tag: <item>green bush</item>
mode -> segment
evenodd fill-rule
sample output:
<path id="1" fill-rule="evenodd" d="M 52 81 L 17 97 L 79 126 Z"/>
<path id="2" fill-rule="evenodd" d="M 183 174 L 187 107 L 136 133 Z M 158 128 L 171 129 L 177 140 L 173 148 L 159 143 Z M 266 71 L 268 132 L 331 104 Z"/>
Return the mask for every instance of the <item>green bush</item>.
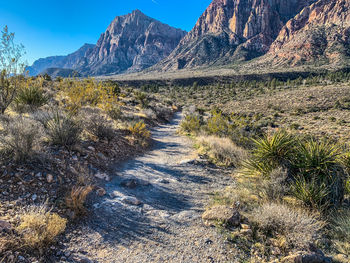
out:
<path id="1" fill-rule="evenodd" d="M 291 184 L 292 194 L 307 206 L 317 209 L 324 210 L 330 206 L 337 206 L 341 204 L 344 198 L 345 190 L 346 174 L 344 170 L 344 159 L 341 165 L 341 153 L 340 148 L 328 141 L 317 141 L 313 139 L 299 139 L 283 131 L 280 131 L 270 136 L 266 135 L 260 139 L 254 140 L 254 146 L 251 157 L 244 163 L 245 173 L 249 175 L 260 174 L 267 178 L 271 178 L 271 172 L 279 166 L 287 170 L 288 179 Z"/>
<path id="2" fill-rule="evenodd" d="M 149 103 L 149 100 L 147 94 L 144 93 L 139 91 L 135 91 L 134 96 L 135 94 L 135 99 L 138 101 L 142 108 L 144 108 L 148 107 Z"/>
<path id="3" fill-rule="evenodd" d="M 306 201 L 305 204 L 313 207 L 317 207 L 331 205 L 338 205 L 342 202 L 344 197 L 345 173 L 339 161 L 341 153 L 340 149 L 335 145 L 329 142 L 321 141 L 317 141 L 313 139 L 309 139 L 299 144 L 297 157 L 294 163 L 298 176 L 296 183 L 301 185 L 295 187 L 296 189 L 305 188 L 307 191 L 296 191 L 296 197 Z M 304 199 L 303 194 L 297 194 L 302 192 L 309 193 L 308 198 Z M 311 199 L 314 195 L 315 199 L 311 201 Z"/>
<path id="4" fill-rule="evenodd" d="M 228 120 L 223 116 L 221 112 L 213 111 L 212 113 L 212 117 L 208 119 L 206 128 L 208 133 L 208 134 L 213 135 L 223 136 L 228 134 L 229 125 L 228 124 Z"/>
<path id="5" fill-rule="evenodd" d="M 186 115 L 183 121 L 181 122 L 180 127 L 183 132 L 190 133 L 198 134 L 201 129 L 201 121 L 199 116 L 194 114 L 188 114 L 190 115 Z"/>
<path id="6" fill-rule="evenodd" d="M 324 182 L 320 183 L 313 178 L 308 181 L 302 176 L 298 177 L 300 178 L 295 179 L 294 183 L 291 184 L 291 192 L 298 200 L 302 201 L 304 205 L 315 209 L 324 210 L 328 208 L 330 204 L 329 203 L 328 197 L 330 193 L 328 187 Z"/>
<path id="7" fill-rule="evenodd" d="M 252 174 L 261 174 L 264 176 L 268 177 L 271 171 L 279 167 L 289 168 L 295 152 L 295 146 L 298 142 L 296 138 L 284 131 L 279 131 L 270 136 L 266 135 L 259 139 L 253 139 L 254 144 L 254 148 L 252 152 L 252 157 L 244 163 L 244 167 L 246 168 L 246 172 Z"/>
<path id="8" fill-rule="evenodd" d="M 57 111 L 56 112 L 44 114 L 45 115 L 40 116 L 39 120 L 43 125 L 51 143 L 55 145 L 63 146 L 69 148 L 77 143 L 79 140 L 82 129 L 79 121 L 78 121 L 73 117 Z"/>
<path id="9" fill-rule="evenodd" d="M 27 105 L 31 107 L 39 107 L 47 103 L 47 98 L 46 98 L 42 89 L 36 86 L 28 86 L 30 87 L 25 87 L 19 90 L 17 95 L 15 99 L 16 108 L 18 109 L 22 108 Z"/>
<path id="10" fill-rule="evenodd" d="M 86 127 L 89 133 L 90 133 L 95 136 L 99 139 L 105 139 L 109 142 L 115 137 L 115 133 L 113 128 L 111 122 L 107 120 L 107 119 L 100 115 L 93 115 L 87 120 Z"/>

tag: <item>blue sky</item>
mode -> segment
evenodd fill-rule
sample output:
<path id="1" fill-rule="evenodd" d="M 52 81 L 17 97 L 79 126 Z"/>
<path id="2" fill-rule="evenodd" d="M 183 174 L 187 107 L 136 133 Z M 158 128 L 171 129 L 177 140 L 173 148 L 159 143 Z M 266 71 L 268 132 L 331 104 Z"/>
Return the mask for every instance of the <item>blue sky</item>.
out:
<path id="1" fill-rule="evenodd" d="M 38 58 L 56 55 L 65 55 L 75 51 L 85 43 L 91 43 L 95 44 L 99 37 L 105 30 L 110 23 L 116 16 L 128 13 L 135 9 L 139 9 L 147 15 L 175 27 L 181 28 L 188 31 L 191 30 L 197 20 L 212 0 L 95 0 L 3 0 L 0 6 L 0 28 L 8 25 L 10 32 L 15 32 L 15 38 L 17 43 L 22 43 L 25 47 L 27 53 L 26 58 L 29 65 Z"/>

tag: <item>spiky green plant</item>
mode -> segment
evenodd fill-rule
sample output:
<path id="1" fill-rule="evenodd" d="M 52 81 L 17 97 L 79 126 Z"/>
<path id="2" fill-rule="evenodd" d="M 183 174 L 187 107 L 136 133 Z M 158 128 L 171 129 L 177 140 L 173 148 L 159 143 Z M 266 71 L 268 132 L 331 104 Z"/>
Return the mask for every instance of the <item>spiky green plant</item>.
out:
<path id="1" fill-rule="evenodd" d="M 15 99 L 15 102 L 17 106 L 23 105 L 27 105 L 31 107 L 39 107 L 43 105 L 47 102 L 47 99 L 42 89 L 36 86 L 29 86 L 23 88 L 19 90 L 17 95 Z"/>
<path id="2" fill-rule="evenodd" d="M 327 198 L 330 193 L 329 187 L 327 186 L 325 182 L 320 183 L 313 178 L 312 180 L 308 181 L 302 176 L 300 176 L 292 183 L 291 188 L 292 193 L 297 199 L 301 201 L 307 206 L 315 209 L 322 210 L 329 207 L 330 204 L 328 198 Z"/>
<path id="3" fill-rule="evenodd" d="M 298 150 L 298 157 L 296 161 L 296 165 L 300 170 L 306 177 L 315 176 L 320 179 L 331 176 L 333 175 L 330 172 L 339 167 L 339 156 L 342 154 L 338 146 L 329 142 L 325 141 L 318 141 L 311 139 L 304 142 L 300 143 Z"/>
<path id="4" fill-rule="evenodd" d="M 43 124 L 47 135 L 51 143 L 54 145 L 64 146 L 64 147 L 68 148 L 76 144 L 79 140 L 80 135 L 82 131 L 82 128 L 80 124 L 76 119 L 71 116 L 58 111 L 52 112 L 45 114 L 42 116 L 37 117 L 39 121 Z"/>
<path id="5" fill-rule="evenodd" d="M 254 174 L 259 173 L 267 177 L 271 171 L 278 167 L 289 167 L 292 160 L 295 152 L 295 145 L 297 145 L 298 141 L 294 136 L 284 131 L 279 131 L 271 135 L 266 135 L 261 138 L 257 139 L 253 139 L 254 147 L 251 158 L 245 162 L 244 166 L 247 172 Z"/>
<path id="6" fill-rule="evenodd" d="M 344 170 L 339 162 L 339 157 L 341 152 L 338 146 L 328 141 L 317 141 L 312 138 L 301 143 L 298 148 L 298 154 L 294 164 L 297 169 L 299 175 L 303 177 L 308 184 L 312 183 L 317 188 L 321 191 L 324 186 L 326 187 L 328 193 L 323 203 L 329 203 L 333 205 L 338 205 L 343 201 L 344 195 L 345 180 L 346 178 Z"/>
<path id="7" fill-rule="evenodd" d="M 348 175 L 349 177 L 350 175 L 350 151 L 347 151 L 346 153 L 341 156 L 341 161 L 340 161 Z"/>

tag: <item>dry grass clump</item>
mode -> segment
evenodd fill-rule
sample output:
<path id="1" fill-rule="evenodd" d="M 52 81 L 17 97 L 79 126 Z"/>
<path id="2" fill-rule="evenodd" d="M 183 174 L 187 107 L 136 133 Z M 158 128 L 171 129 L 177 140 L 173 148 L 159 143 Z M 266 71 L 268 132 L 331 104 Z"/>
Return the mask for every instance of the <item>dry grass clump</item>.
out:
<path id="1" fill-rule="evenodd" d="M 88 132 L 96 137 L 100 140 L 107 140 L 109 144 L 113 139 L 115 136 L 115 132 L 112 125 L 112 122 L 110 121 L 106 118 L 105 117 L 98 114 L 94 114 L 87 119 L 85 125 Z"/>
<path id="2" fill-rule="evenodd" d="M 335 247 L 338 251 L 338 252 L 348 256 L 350 256 L 350 211 L 348 210 L 347 210 L 342 213 L 334 217 L 333 228 L 333 235 L 336 239 L 334 243 Z"/>
<path id="3" fill-rule="evenodd" d="M 268 179 L 264 179 L 260 182 L 259 187 L 260 194 L 264 199 L 269 200 L 282 200 L 288 191 L 288 186 L 286 183 L 287 175 L 287 171 L 280 167 L 276 169 L 275 169 L 270 173 L 270 177 Z"/>
<path id="4" fill-rule="evenodd" d="M 145 123 L 141 121 L 140 121 L 130 126 L 128 128 L 131 134 L 133 142 L 138 144 L 142 146 L 142 147 L 146 147 L 148 145 L 151 134 L 149 130 L 147 128 Z"/>
<path id="5" fill-rule="evenodd" d="M 72 210 L 75 214 L 75 216 L 80 216 L 86 214 L 86 212 L 85 203 L 88 195 L 92 192 L 93 188 L 93 187 L 89 185 L 87 186 L 76 186 L 72 188 L 65 200 L 66 206 Z"/>
<path id="6" fill-rule="evenodd" d="M 324 223 L 317 218 L 317 216 L 300 209 L 293 209 L 283 204 L 271 203 L 267 203 L 252 211 L 250 216 L 250 220 L 257 225 L 258 229 L 263 232 L 267 236 L 272 235 L 277 237 L 281 235 L 285 237 L 290 248 L 299 249 L 303 249 L 307 248 L 309 244 L 317 238 L 320 230 L 324 227 Z"/>
<path id="7" fill-rule="evenodd" d="M 2 123 L 4 129 L 0 137 L 0 142 L 3 149 L 7 152 L 13 156 L 14 160 L 18 162 L 22 162 L 32 158 L 36 151 L 40 150 L 40 144 L 42 137 L 41 131 L 39 127 L 36 122 L 30 119 L 22 117 L 18 117 L 9 119 Z"/>
<path id="8" fill-rule="evenodd" d="M 242 148 L 236 145 L 228 138 L 221 138 L 214 136 L 202 136 L 198 138 L 199 143 L 203 145 L 208 148 L 208 153 L 212 160 L 216 163 L 227 167 L 231 166 L 235 167 L 239 167 L 243 160 L 247 159 L 248 155 L 246 151 Z"/>
<path id="9" fill-rule="evenodd" d="M 25 209 L 20 213 L 19 218 L 19 223 L 15 230 L 21 235 L 24 244 L 31 248 L 40 249 L 46 247 L 54 242 L 57 236 L 64 232 L 66 227 L 67 221 L 66 219 L 62 218 L 57 214 L 52 212 L 48 209 L 46 205 L 41 205 L 39 206 L 32 206 Z"/>
<path id="10" fill-rule="evenodd" d="M 69 148 L 74 145 L 79 141 L 82 130 L 81 123 L 77 119 L 72 116 L 59 111 L 52 111 L 54 112 L 37 113 L 36 117 L 43 125 L 47 136 L 52 144 L 62 146 Z"/>

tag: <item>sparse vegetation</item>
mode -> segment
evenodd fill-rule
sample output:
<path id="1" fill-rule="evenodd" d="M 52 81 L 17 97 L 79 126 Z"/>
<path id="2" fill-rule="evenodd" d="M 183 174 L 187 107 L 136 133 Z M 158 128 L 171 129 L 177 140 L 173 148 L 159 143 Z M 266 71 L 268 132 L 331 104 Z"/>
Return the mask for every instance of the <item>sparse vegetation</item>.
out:
<path id="1" fill-rule="evenodd" d="M 151 134 L 149 130 L 147 128 L 144 122 L 140 121 L 141 122 L 138 122 L 129 127 L 129 130 L 131 134 L 133 142 L 142 146 L 142 147 L 146 147 L 148 145 Z"/>
<path id="2" fill-rule="evenodd" d="M 19 223 L 16 229 L 20 235 L 25 245 L 31 248 L 42 249 L 52 244 L 56 240 L 57 236 L 61 234 L 65 231 L 67 220 L 61 217 L 57 214 L 52 212 L 44 205 L 38 206 L 32 206 L 24 209 L 19 216 Z"/>
<path id="3" fill-rule="evenodd" d="M 86 212 L 85 203 L 88 195 L 92 192 L 93 188 L 90 184 L 86 186 L 76 186 L 72 188 L 72 189 L 66 197 L 66 206 L 71 209 L 74 213 L 75 218 L 76 217 L 81 216 L 86 214 Z"/>
<path id="4" fill-rule="evenodd" d="M 18 117 L 14 118 L 9 118 L 2 122 L 4 129 L 1 133 L 0 138 L 1 147 L 3 151 L 13 157 L 15 161 L 19 162 L 30 161 L 39 150 L 40 152 L 40 146 L 42 138 L 40 128 L 38 124 L 33 120 L 23 117 Z"/>
<path id="5" fill-rule="evenodd" d="M 54 111 L 45 115 L 43 115 L 41 121 L 45 129 L 47 135 L 50 141 L 53 145 L 57 145 L 66 147 L 70 147 L 76 144 L 79 140 L 80 134 L 82 130 L 81 123 L 80 125 L 79 121 L 72 116 L 66 114 L 58 111 Z"/>
<path id="6" fill-rule="evenodd" d="M 252 212 L 249 219 L 258 226 L 259 231 L 263 231 L 265 238 L 271 235 L 275 237 L 281 235 L 286 239 L 286 244 L 290 249 L 295 250 L 308 248 L 308 245 L 320 236 L 320 230 L 324 227 L 324 223 L 317 218 L 317 216 L 309 214 L 305 211 L 292 209 L 285 205 L 273 203 L 266 203 Z"/>

